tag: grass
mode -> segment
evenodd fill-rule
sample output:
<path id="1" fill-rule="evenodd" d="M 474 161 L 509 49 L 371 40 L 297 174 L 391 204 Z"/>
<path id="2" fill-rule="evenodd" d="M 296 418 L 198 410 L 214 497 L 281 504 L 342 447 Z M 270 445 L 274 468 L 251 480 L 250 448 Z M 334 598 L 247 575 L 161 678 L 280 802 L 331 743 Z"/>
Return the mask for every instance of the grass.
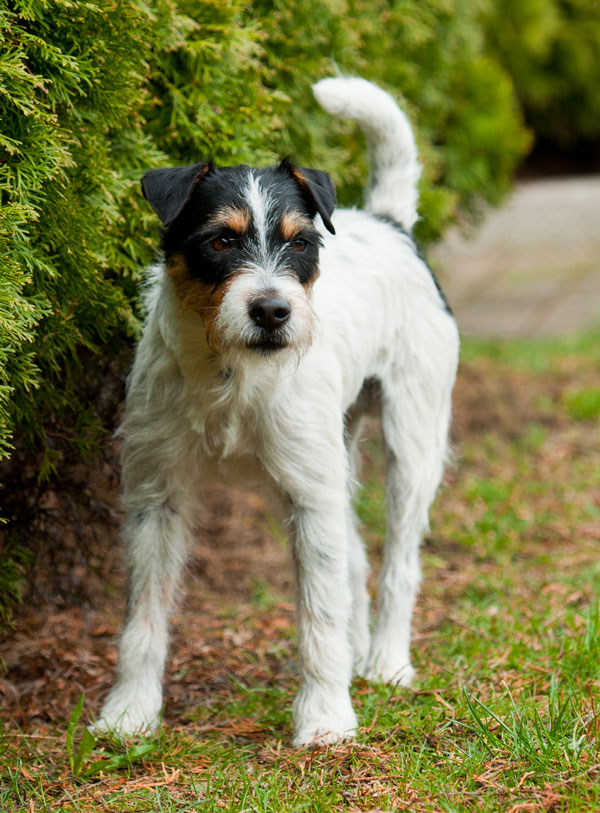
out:
<path id="1" fill-rule="evenodd" d="M 596 384 L 600 370 L 600 336 L 597 332 L 571 339 L 503 342 L 468 342 L 463 350 L 464 367 L 457 391 L 457 457 L 432 513 L 432 531 L 423 546 L 424 582 L 415 618 L 413 652 L 419 678 L 409 691 L 354 680 L 353 695 L 361 726 L 356 742 L 308 753 L 290 749 L 290 703 L 297 684 L 293 629 L 282 621 L 281 596 L 258 578 L 243 610 L 235 604 L 222 608 L 221 659 L 237 658 L 224 690 L 208 695 L 145 743 L 85 743 L 76 708 L 69 725 L 16 725 L 7 721 L 0 735 L 0 810 L 221 811 L 523 811 L 600 809 L 600 626 L 598 602 L 600 591 L 600 444 Z M 377 558 L 385 528 L 379 446 L 367 443 L 367 481 L 358 501 L 366 541 Z M 242 627 L 262 618 L 260 632 L 245 641 L 228 630 L 242 613 Z"/>

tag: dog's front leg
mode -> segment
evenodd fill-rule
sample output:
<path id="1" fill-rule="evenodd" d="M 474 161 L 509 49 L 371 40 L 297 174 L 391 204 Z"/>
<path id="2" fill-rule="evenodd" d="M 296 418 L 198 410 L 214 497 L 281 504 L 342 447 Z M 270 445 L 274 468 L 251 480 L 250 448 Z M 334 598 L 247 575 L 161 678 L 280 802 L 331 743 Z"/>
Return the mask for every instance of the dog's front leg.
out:
<path id="1" fill-rule="evenodd" d="M 343 503 L 343 494 L 339 494 L 339 500 L 325 500 L 320 507 L 297 507 L 294 512 L 294 549 L 298 580 L 298 628 L 302 683 L 294 704 L 295 746 L 318 745 L 335 742 L 354 735 L 357 723 L 349 694 L 352 665 L 352 649 L 349 631 L 351 603 Z"/>
<path id="2" fill-rule="evenodd" d="M 340 425 L 339 438 L 330 438 L 323 429 L 311 433 L 306 422 L 299 421 L 306 433 L 301 437 L 296 436 L 298 424 L 287 424 L 278 435 L 280 441 L 266 465 L 290 499 L 293 528 L 293 548 L 297 577 L 298 633 L 302 683 L 294 704 L 294 745 L 299 747 L 332 743 L 354 735 L 357 723 L 349 693 L 353 661 L 350 627 L 352 605 L 347 546 L 347 523 L 346 501 L 347 462 Z"/>
<path id="3" fill-rule="evenodd" d="M 159 725 L 162 702 L 162 680 L 168 640 L 168 616 L 185 559 L 189 534 L 189 525 L 174 503 L 165 500 L 161 504 L 130 508 L 125 519 L 123 536 L 129 571 L 130 589 L 125 623 L 120 642 L 116 682 L 105 703 L 94 730 L 108 730 L 123 735 L 152 730 Z"/>
<path id="4" fill-rule="evenodd" d="M 318 508 L 296 508 L 294 512 L 294 549 L 298 580 L 298 628 L 302 678 L 302 683 L 294 704 L 295 745 L 300 746 L 332 743 L 354 735 L 357 723 L 349 695 L 352 664 L 352 650 L 349 631 L 351 597 L 345 540 L 344 510 L 337 500 L 329 500 Z"/>

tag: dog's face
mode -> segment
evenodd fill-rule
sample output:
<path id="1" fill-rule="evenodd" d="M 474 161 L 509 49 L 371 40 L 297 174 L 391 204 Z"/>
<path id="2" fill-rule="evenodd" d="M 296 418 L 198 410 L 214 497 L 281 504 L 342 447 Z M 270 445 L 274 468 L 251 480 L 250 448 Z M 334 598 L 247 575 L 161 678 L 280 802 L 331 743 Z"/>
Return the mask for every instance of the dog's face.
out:
<path id="1" fill-rule="evenodd" d="M 314 225 L 314 217 L 319 213 L 328 231 L 334 232 L 330 219 L 335 203 L 335 187 L 326 172 L 295 167 L 286 159 L 277 167 L 255 169 L 245 166 L 218 168 L 211 164 L 197 164 L 186 167 L 152 170 L 142 179 L 142 190 L 164 225 L 163 239 L 167 268 L 183 309 L 192 309 L 201 317 L 209 345 L 216 353 L 239 352 L 271 356 L 288 347 L 299 354 L 310 345 L 314 318 L 311 302 L 311 288 L 318 275 L 320 236 Z"/>

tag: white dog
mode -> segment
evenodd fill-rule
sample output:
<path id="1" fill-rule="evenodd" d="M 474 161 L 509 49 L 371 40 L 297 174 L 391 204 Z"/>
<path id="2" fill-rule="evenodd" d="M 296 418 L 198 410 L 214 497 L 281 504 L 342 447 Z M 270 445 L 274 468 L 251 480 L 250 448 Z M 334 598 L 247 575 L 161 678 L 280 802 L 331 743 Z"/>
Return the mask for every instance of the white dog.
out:
<path id="1" fill-rule="evenodd" d="M 142 182 L 144 193 L 163 223 L 164 264 L 154 271 L 147 298 L 148 318 L 129 381 L 125 419 L 121 431 L 125 520 L 123 534 L 130 574 L 130 593 L 115 683 L 95 728 L 130 733 L 156 728 L 161 714 L 163 673 L 167 647 L 167 622 L 193 535 L 195 517 L 204 484 L 217 478 L 239 485 L 265 479 L 277 488 L 288 506 L 297 576 L 301 685 L 294 704 L 295 746 L 331 743 L 353 735 L 358 725 L 349 694 L 353 666 L 366 677 L 407 685 L 414 675 L 409 652 L 411 616 L 420 578 L 419 545 L 444 465 L 458 350 L 457 327 L 427 265 L 409 235 L 416 220 L 418 164 L 414 138 L 407 119 L 387 93 L 358 77 L 321 80 L 314 89 L 317 100 L 330 114 L 355 120 L 368 136 L 373 174 L 365 210 L 335 210 L 335 188 L 326 172 L 296 167 L 285 159 L 277 168 L 216 167 L 211 163 L 148 172 Z M 366 559 L 352 503 L 361 417 L 375 407 L 380 411 L 387 457 L 387 536 L 376 625 L 370 636 Z"/>

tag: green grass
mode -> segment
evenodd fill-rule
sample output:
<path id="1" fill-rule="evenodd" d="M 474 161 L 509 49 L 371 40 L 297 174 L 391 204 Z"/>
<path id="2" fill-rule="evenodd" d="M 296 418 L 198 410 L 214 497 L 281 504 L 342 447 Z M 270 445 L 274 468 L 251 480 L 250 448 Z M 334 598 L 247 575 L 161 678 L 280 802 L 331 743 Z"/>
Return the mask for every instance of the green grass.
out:
<path id="1" fill-rule="evenodd" d="M 356 742 L 311 752 L 291 750 L 291 702 L 297 681 L 292 630 L 268 626 L 269 645 L 263 653 L 253 644 L 232 644 L 221 655 L 244 663 L 244 678 L 232 676 L 226 690 L 214 694 L 144 744 L 96 743 L 73 769 L 84 729 L 72 718 L 73 744 L 67 749 L 67 725 L 18 727 L 7 722 L 1 734 L 0 810 L 220 811 L 510 811 L 551 810 L 590 811 L 600 809 L 600 625 L 598 603 L 600 592 L 600 442 L 596 409 L 576 406 L 563 393 L 587 391 L 600 367 L 599 332 L 573 339 L 503 343 L 467 342 L 462 353 L 466 368 L 457 391 L 457 421 L 461 433 L 455 461 L 432 513 L 432 530 L 423 547 L 424 581 L 415 619 L 413 653 L 419 677 L 410 691 L 355 680 L 352 691 L 361 726 Z M 366 540 L 376 561 L 380 553 L 385 521 L 380 446 L 367 443 L 367 478 L 357 502 Z M 250 614 L 275 621 L 280 617 L 279 595 L 258 578 L 249 597 Z M 484 391 L 474 407 L 471 374 L 501 383 L 500 390 Z M 236 606 L 223 608 L 223 628 L 236 618 Z M 503 397 L 509 407 L 494 412 Z M 475 408 L 479 421 L 470 428 Z"/>
<path id="2" fill-rule="evenodd" d="M 473 361 L 483 357 L 510 367 L 531 372 L 541 372 L 556 370 L 563 361 L 568 360 L 586 359 L 584 361 L 595 363 L 596 367 L 600 367 L 600 326 L 582 333 L 575 333 L 570 336 L 541 338 L 479 339 L 473 338 L 463 341 L 461 355 L 463 362 Z"/>

